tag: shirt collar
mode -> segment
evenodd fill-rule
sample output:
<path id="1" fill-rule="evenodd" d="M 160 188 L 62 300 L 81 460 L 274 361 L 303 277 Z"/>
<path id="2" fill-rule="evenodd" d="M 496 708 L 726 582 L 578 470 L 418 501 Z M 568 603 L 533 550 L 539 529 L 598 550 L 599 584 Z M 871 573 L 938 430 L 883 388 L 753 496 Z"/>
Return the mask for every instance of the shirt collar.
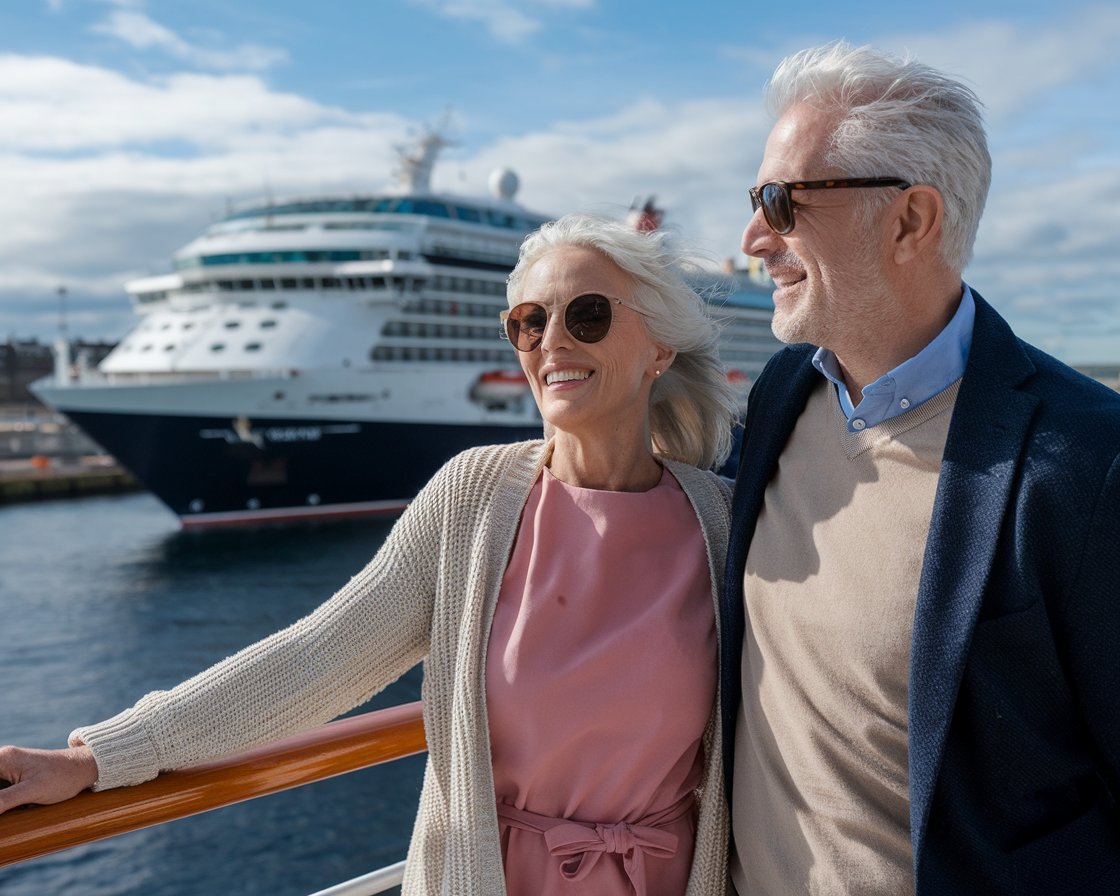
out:
<path id="1" fill-rule="evenodd" d="M 900 415 L 938 394 L 962 376 L 970 349 L 975 315 L 975 301 L 968 285 L 964 283 L 961 301 L 952 319 L 938 335 L 918 353 L 864 388 L 859 403 L 854 405 L 843 380 L 838 360 L 831 350 L 819 347 L 812 360 L 813 364 L 828 380 L 836 385 L 841 408 L 847 418 L 849 431 L 857 431 L 873 426 Z"/>

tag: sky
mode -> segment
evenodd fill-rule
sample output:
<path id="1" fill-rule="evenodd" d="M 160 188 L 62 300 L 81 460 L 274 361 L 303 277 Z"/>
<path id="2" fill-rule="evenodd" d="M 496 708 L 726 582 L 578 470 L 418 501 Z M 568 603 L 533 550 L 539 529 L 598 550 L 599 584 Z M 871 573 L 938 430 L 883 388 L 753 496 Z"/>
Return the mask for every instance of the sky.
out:
<path id="1" fill-rule="evenodd" d="M 550 216 L 581 209 L 622 216 L 635 198 L 654 195 L 682 239 L 713 260 L 736 256 L 770 121 L 761 99 L 773 66 L 791 52 L 840 38 L 915 57 L 964 80 L 985 102 L 994 180 L 966 280 L 1005 316 L 1020 335 L 1070 363 L 1120 363 L 1120 53 L 1120 4 L 1077 0 L 945 0 L 937 4 L 812 0 L 765 4 L 736 0 L 642 3 L 613 0 L 236 0 L 9 0 L 0 10 L 0 337 L 52 339 L 61 332 L 92 339 L 118 339 L 134 322 L 123 286 L 130 278 L 169 271 L 171 255 L 239 200 L 330 192 L 367 193 L 386 187 L 395 164 L 395 147 L 438 125 L 451 140 L 433 176 L 434 187 L 464 194 L 484 193 L 490 171 L 509 166 L 520 176 L 519 202 Z"/>

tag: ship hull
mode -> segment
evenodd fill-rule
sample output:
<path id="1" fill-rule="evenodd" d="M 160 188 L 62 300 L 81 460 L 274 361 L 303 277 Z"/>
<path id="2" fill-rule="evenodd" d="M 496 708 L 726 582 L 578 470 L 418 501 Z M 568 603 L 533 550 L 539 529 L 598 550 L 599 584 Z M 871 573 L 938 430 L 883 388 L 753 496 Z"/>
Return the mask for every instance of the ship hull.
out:
<path id="1" fill-rule="evenodd" d="M 322 419 L 272 418 L 259 423 L 243 418 L 141 414 L 67 409 L 67 416 L 101 445 L 180 518 L 184 528 L 398 513 L 447 459 L 470 446 L 541 437 L 541 427 Z"/>

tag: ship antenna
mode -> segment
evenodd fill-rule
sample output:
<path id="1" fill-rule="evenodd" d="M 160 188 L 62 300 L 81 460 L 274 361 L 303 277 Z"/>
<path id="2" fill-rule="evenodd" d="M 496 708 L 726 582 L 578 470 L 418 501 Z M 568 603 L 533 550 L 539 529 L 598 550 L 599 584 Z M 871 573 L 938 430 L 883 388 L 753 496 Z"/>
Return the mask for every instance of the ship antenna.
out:
<path id="1" fill-rule="evenodd" d="M 430 178 L 438 153 L 444 148 L 456 144 L 443 135 L 450 115 L 445 115 L 440 124 L 434 127 L 425 125 L 418 139 L 412 145 L 398 145 L 394 147 L 398 155 L 399 167 L 396 172 L 396 185 L 408 193 L 420 193 L 430 191 Z"/>

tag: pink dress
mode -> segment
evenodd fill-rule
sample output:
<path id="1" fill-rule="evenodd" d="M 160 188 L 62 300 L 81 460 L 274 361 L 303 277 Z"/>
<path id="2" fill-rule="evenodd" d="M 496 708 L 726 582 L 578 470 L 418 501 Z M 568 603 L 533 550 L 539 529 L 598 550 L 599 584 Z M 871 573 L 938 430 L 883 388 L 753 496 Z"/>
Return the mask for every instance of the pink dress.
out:
<path id="1" fill-rule="evenodd" d="M 657 487 L 641 494 L 580 489 L 559 481 L 546 469 L 530 495 L 503 581 L 489 640 L 486 671 L 487 708 L 506 882 L 509 896 L 615 896 L 681 896 L 686 890 L 695 836 L 695 791 L 703 772 L 702 737 L 714 704 L 717 668 L 713 602 L 705 544 L 697 517 L 676 479 L 665 470 Z"/>

